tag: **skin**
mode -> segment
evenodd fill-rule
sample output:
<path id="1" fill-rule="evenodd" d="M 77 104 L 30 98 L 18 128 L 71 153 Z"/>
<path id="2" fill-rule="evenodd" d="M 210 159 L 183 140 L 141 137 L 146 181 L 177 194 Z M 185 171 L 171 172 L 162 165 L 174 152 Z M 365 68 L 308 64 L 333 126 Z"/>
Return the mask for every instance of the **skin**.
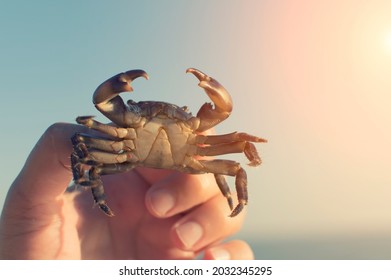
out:
<path id="1" fill-rule="evenodd" d="M 10 188 L 0 220 L 0 259 L 193 259 L 201 254 L 203 259 L 253 259 L 253 252 L 246 242 L 239 240 L 221 242 L 242 228 L 244 213 L 234 218 L 229 218 L 230 211 L 215 182 L 212 174 L 202 175 L 193 175 L 164 170 L 138 168 L 126 173 L 104 176 L 103 178 L 108 203 L 116 215 L 112 218 L 105 216 L 97 207 L 93 207 L 93 199 L 89 190 L 66 191 L 72 176 L 70 169 L 69 156 L 72 149 L 70 138 L 75 132 L 85 132 L 85 128 L 77 125 L 58 123 L 48 128 L 34 148 L 20 173 Z"/>

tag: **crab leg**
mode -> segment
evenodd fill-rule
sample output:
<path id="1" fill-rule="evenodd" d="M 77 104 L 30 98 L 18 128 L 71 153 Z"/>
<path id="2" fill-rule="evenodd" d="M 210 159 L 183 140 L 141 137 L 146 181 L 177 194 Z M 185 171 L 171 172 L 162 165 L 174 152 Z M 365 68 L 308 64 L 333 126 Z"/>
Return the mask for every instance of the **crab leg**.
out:
<path id="1" fill-rule="evenodd" d="M 95 202 L 100 208 L 106 214 L 111 217 L 115 215 L 114 214 L 107 204 L 102 181 L 100 180 L 101 175 L 105 175 L 119 173 L 127 172 L 135 167 L 132 163 L 124 163 L 122 164 L 111 164 L 96 166 L 92 167 L 89 172 L 89 180 L 81 182 L 80 185 L 90 187 Z"/>
<path id="2" fill-rule="evenodd" d="M 123 157 L 128 158 L 129 154 L 124 153 L 119 155 L 93 150 L 91 153 L 87 148 L 86 143 L 93 148 L 101 148 L 106 146 L 107 142 L 116 142 L 111 140 L 99 139 L 86 135 L 80 134 L 76 134 L 71 138 L 74 145 L 74 150 L 71 156 L 71 166 L 73 174 L 73 177 L 75 184 L 91 188 L 95 203 L 109 216 L 113 216 L 113 213 L 107 204 L 104 192 L 103 184 L 100 177 L 103 175 L 119 173 L 125 172 L 135 167 L 134 163 L 124 162 Z M 89 169 L 87 179 L 84 174 Z M 121 142 L 130 141 L 132 140 L 126 140 L 122 141 L 117 141 L 117 143 Z M 99 162 L 106 162 L 110 164 L 97 163 Z"/>
<path id="3" fill-rule="evenodd" d="M 244 142 L 239 142 L 225 143 L 207 146 L 201 147 L 197 147 L 197 154 L 203 156 L 211 156 L 222 155 L 232 153 L 244 153 L 249 160 L 250 160 L 249 165 L 252 166 L 257 166 L 261 164 L 261 159 L 253 143 L 242 141 Z"/>
<path id="4" fill-rule="evenodd" d="M 197 170 L 203 170 L 204 172 L 218 174 L 215 177 L 217 183 L 223 195 L 227 198 L 230 209 L 233 202 L 229 201 L 231 196 L 226 182 L 221 180 L 223 175 L 234 176 L 235 178 L 235 184 L 238 200 L 238 204 L 233 210 L 230 215 L 231 218 L 237 215 L 241 212 L 248 201 L 247 182 L 247 175 L 244 169 L 237 162 L 229 160 L 200 160 L 198 161 L 194 159 L 188 164 Z"/>
<path id="5" fill-rule="evenodd" d="M 73 175 L 73 179 L 76 184 L 83 178 L 84 172 L 82 164 L 79 160 L 79 158 L 78 154 L 74 151 L 71 155 L 71 168 Z"/>
<path id="6" fill-rule="evenodd" d="M 261 164 L 261 160 L 255 147 L 251 142 L 267 142 L 267 140 L 245 133 L 239 133 L 235 132 L 230 134 L 220 135 L 198 135 L 196 138 L 196 144 L 209 144 L 209 146 L 202 146 L 197 148 L 197 154 L 204 156 L 210 156 L 221 155 L 231 153 L 241 153 L 243 152 L 250 161 L 249 166 L 257 166 Z"/>
<path id="7" fill-rule="evenodd" d="M 103 133 L 113 137 L 118 138 L 135 139 L 136 137 L 136 133 L 134 128 L 125 128 L 117 127 L 101 123 L 93 119 L 93 116 L 81 116 L 76 118 L 76 122 L 83 125 L 87 127 Z"/>
<path id="8" fill-rule="evenodd" d="M 222 135 L 197 135 L 196 139 L 197 143 L 202 144 L 210 144 L 229 143 L 239 141 L 245 141 L 261 143 L 262 142 L 267 142 L 267 140 L 262 138 L 245 133 L 239 132 L 235 132 L 231 133 Z"/>
<path id="9" fill-rule="evenodd" d="M 71 138 L 74 147 L 78 147 L 80 144 L 84 144 L 86 147 L 103 151 L 110 152 L 119 153 L 123 151 L 129 151 L 134 150 L 135 146 L 133 140 L 128 139 L 122 140 L 116 141 L 118 140 L 111 140 L 103 138 L 94 137 L 87 134 L 81 133 L 77 133 Z"/>
<path id="10" fill-rule="evenodd" d="M 196 154 L 202 156 L 211 156 L 222 155 L 232 153 L 241 153 L 245 150 L 246 142 L 234 142 L 232 143 L 223 143 L 214 145 L 197 147 L 197 151 Z"/>
<path id="11" fill-rule="evenodd" d="M 188 73 L 192 73 L 200 82 L 198 85 L 205 90 L 206 93 L 213 102 L 215 106 L 215 108 L 209 103 L 205 103 L 200 109 L 197 114 L 197 116 L 200 120 L 200 125 L 196 131 L 201 132 L 213 127 L 227 118 L 230 114 L 232 110 L 232 101 L 231 97 L 224 87 L 217 81 L 211 77 L 198 70 L 193 68 L 190 68 L 185 71 Z"/>
<path id="12" fill-rule="evenodd" d="M 226 181 L 224 176 L 220 174 L 214 174 L 216 182 L 221 192 L 227 200 L 229 206 L 231 211 L 233 210 L 233 201 L 232 199 L 230 190 L 228 185 Z"/>
<path id="13" fill-rule="evenodd" d="M 131 151 L 116 154 L 114 153 L 106 152 L 97 150 L 93 150 L 85 154 L 84 157 L 80 157 L 80 162 L 83 163 L 90 165 L 98 165 L 95 163 L 111 164 L 115 164 L 129 162 L 137 162 L 137 157 L 136 159 L 134 155 Z"/>
<path id="14" fill-rule="evenodd" d="M 110 208 L 108 206 L 106 200 L 106 196 L 104 192 L 103 182 L 101 181 L 100 176 L 100 175 L 97 168 L 93 167 L 92 167 L 89 172 L 89 181 L 83 181 L 81 185 L 90 187 L 95 202 L 99 207 L 102 211 L 110 217 L 114 216 L 114 214 Z"/>

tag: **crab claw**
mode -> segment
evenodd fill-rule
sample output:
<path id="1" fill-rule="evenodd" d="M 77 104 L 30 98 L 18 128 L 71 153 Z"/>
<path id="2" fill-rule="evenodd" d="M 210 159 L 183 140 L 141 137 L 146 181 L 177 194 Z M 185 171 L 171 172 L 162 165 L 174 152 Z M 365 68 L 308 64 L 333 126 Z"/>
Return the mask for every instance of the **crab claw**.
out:
<path id="1" fill-rule="evenodd" d="M 131 70 L 126 72 L 118 74 L 110 78 L 101 84 L 95 91 L 93 95 L 93 102 L 98 110 L 119 126 L 123 126 L 130 122 L 134 121 L 134 119 L 138 116 L 134 116 L 134 113 L 129 111 L 123 101 L 119 94 L 123 92 L 129 92 L 134 91 L 130 84 L 134 80 L 139 77 L 143 77 L 148 80 L 149 78 L 146 72 L 142 70 Z"/>
<path id="2" fill-rule="evenodd" d="M 198 85 L 205 90 L 206 93 L 213 102 L 215 106 L 213 107 L 211 103 L 205 103 L 200 109 L 197 114 L 197 116 L 200 120 L 200 124 L 196 132 L 201 132 L 213 127 L 227 118 L 230 114 L 232 110 L 232 100 L 230 95 L 222 85 L 218 81 L 213 78 L 208 76 L 202 72 L 198 70 L 193 68 L 186 69 L 186 73 L 192 73 L 200 82 Z"/>

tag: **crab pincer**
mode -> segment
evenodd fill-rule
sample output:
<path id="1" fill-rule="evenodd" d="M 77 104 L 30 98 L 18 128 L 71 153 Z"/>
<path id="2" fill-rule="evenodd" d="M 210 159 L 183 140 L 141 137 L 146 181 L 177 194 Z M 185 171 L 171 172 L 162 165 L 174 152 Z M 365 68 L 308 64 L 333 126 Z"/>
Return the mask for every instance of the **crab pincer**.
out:
<path id="1" fill-rule="evenodd" d="M 149 78 L 148 74 L 142 70 L 131 70 L 126 72 L 118 74 L 110 78 L 101 84 L 95 91 L 93 95 L 93 102 L 96 108 L 106 116 L 114 122 L 122 126 L 126 126 L 136 122 L 139 120 L 139 116 L 134 112 L 129 111 L 126 106 L 119 94 L 123 92 L 132 92 L 133 90 L 131 84 L 136 78 L 143 77 L 148 80 Z"/>
<path id="2" fill-rule="evenodd" d="M 202 72 L 194 68 L 188 68 L 185 73 L 191 73 L 200 81 L 198 85 L 203 88 L 208 96 L 214 104 L 214 108 L 211 103 L 206 103 L 198 110 L 197 116 L 201 121 L 200 125 L 197 130 L 197 132 L 202 132 L 207 130 L 215 126 L 219 123 L 228 118 L 232 110 L 232 100 L 230 95 L 227 91 L 218 81 Z"/>

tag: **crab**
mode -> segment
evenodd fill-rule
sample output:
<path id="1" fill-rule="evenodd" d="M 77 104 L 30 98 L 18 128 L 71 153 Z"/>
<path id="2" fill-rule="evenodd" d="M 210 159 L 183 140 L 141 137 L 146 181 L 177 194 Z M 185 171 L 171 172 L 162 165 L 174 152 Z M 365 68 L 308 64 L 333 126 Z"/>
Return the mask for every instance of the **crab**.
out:
<path id="1" fill-rule="evenodd" d="M 113 123 L 104 124 L 95 120 L 93 116 L 82 116 L 77 118 L 76 122 L 98 132 L 103 136 L 86 133 L 77 133 L 72 137 L 73 151 L 71 155 L 71 166 L 74 184 L 91 188 L 94 201 L 104 213 L 110 216 L 115 215 L 107 204 L 101 175 L 125 172 L 137 167 L 145 167 L 161 169 L 170 169 L 193 174 L 213 173 L 218 187 L 226 199 L 231 210 L 231 217 L 237 216 L 248 202 L 247 176 L 245 171 L 238 162 L 222 159 L 207 159 L 203 156 L 214 156 L 232 153 L 244 153 L 248 159 L 250 166 L 257 166 L 261 164 L 261 159 L 253 143 L 268 142 L 265 139 L 248 134 L 235 132 L 222 135 L 206 135 L 202 134 L 227 118 L 232 110 L 232 102 L 231 97 L 224 87 L 217 81 L 197 69 L 190 68 L 185 71 L 194 75 L 199 81 L 199 86 L 203 88 L 214 104 L 206 103 L 201 107 L 196 116 L 191 115 L 187 108 L 164 102 L 146 101 L 137 102 L 130 100 L 125 104 L 119 94 L 134 91 L 130 83 L 139 77 L 149 78 L 146 72 L 142 70 L 132 70 L 116 75 L 102 83 L 95 91 L 93 95 L 93 102 L 96 108 Z M 225 179 L 225 175 L 234 176 L 237 195 L 237 204 L 235 208 L 229 187 Z"/>

